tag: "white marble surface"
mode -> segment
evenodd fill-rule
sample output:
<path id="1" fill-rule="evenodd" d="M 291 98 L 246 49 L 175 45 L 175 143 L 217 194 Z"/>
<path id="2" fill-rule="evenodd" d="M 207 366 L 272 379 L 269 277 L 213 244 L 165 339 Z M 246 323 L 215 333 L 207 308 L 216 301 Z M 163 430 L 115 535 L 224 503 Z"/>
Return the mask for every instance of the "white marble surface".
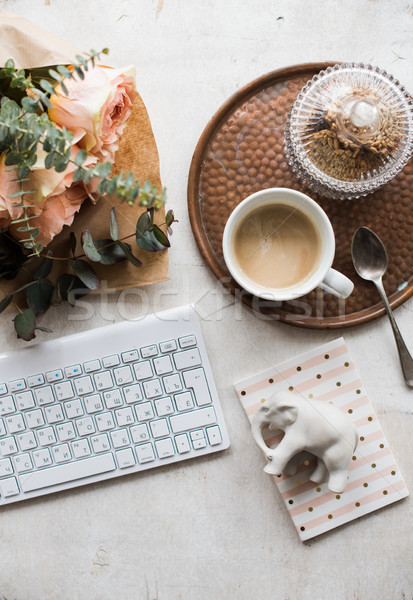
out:
<path id="1" fill-rule="evenodd" d="M 43 322 L 58 335 L 94 327 L 169 306 L 190 302 L 197 304 L 233 446 L 225 454 L 40 499 L 0 511 L 0 597 L 9 600 L 136 599 L 159 600 L 249 599 L 312 600 L 412 600 L 413 596 L 412 549 L 412 502 L 408 499 L 301 545 L 272 480 L 262 473 L 263 457 L 253 441 L 245 415 L 232 390 L 233 381 L 337 336 L 334 332 L 305 330 L 259 320 L 221 290 L 201 258 L 191 232 L 186 209 L 187 176 L 194 147 L 207 121 L 228 96 L 252 79 L 277 68 L 298 63 L 325 60 L 366 61 L 387 69 L 413 91 L 413 3 L 403 0 L 119 0 L 0 0 L 0 8 L 15 11 L 85 49 L 109 46 L 111 64 L 119 66 L 133 62 L 137 69 L 139 90 L 147 105 L 159 148 L 163 181 L 168 189 L 169 204 L 179 218 L 170 255 L 170 281 L 132 294 L 88 300 L 88 309 L 52 309 Z M 411 454 L 413 394 L 403 383 L 389 322 L 382 320 L 342 331 L 409 488 L 413 489 Z M 395 311 L 401 330 L 413 350 L 413 300 Z M 19 348 L 8 319 L 0 319 L 3 347 Z"/>

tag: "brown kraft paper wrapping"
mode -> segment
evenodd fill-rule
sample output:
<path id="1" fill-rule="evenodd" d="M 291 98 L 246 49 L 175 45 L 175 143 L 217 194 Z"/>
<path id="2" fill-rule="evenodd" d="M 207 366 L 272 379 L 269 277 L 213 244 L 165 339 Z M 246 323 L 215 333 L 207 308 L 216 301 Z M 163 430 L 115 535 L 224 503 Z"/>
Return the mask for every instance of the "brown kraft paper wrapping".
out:
<path id="1" fill-rule="evenodd" d="M 14 59 L 16 66 L 30 68 L 74 63 L 76 54 L 83 53 L 78 48 L 19 16 L 0 9 L 0 64 L 3 65 L 9 57 Z M 147 178 L 160 191 L 162 187 L 160 177 L 158 152 L 151 125 L 144 103 L 137 92 L 134 102 L 133 109 L 121 138 L 114 168 L 116 173 L 132 171 L 142 184 Z M 81 252 L 79 243 L 82 231 L 88 227 L 95 240 L 109 237 L 109 220 L 111 207 L 115 206 L 120 235 L 121 239 L 134 233 L 138 216 L 144 209 L 138 206 L 132 207 L 120 203 L 118 199 L 101 197 L 95 206 L 88 199 L 84 202 L 71 227 L 65 227 L 49 246 L 53 251 L 55 256 L 69 256 L 69 246 L 68 242 L 70 230 L 75 233 L 78 241 L 77 254 Z M 106 281 L 105 292 L 126 289 L 155 283 L 168 280 L 168 251 L 152 253 L 139 249 L 133 235 L 125 241 L 131 244 L 133 253 L 141 260 L 143 266 L 136 268 L 128 261 L 105 267 L 93 262 L 93 267 L 100 279 Z M 10 282 L 1 282 L 2 289 L 10 292 L 24 282 L 24 278 L 20 275 Z M 64 261 L 54 261 L 53 278 L 68 268 Z M 165 212 L 163 208 L 155 213 L 155 222 L 162 226 L 165 220 Z"/>

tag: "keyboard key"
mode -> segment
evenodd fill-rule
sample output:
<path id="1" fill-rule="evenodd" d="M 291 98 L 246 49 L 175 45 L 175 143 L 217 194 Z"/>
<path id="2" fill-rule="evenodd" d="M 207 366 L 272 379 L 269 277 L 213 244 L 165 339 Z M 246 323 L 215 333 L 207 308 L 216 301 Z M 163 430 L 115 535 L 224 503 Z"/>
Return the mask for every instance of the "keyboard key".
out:
<path id="1" fill-rule="evenodd" d="M 3 419 L 1 417 L 0 419 L 0 437 L 6 435 L 6 433 L 7 433 L 5 428 Z"/>
<path id="2" fill-rule="evenodd" d="M 168 415 L 173 413 L 174 411 L 173 403 L 170 397 L 167 397 L 156 400 L 154 402 L 157 415 L 159 416 L 163 416 Z"/>
<path id="3" fill-rule="evenodd" d="M 31 376 L 27 378 L 27 382 L 29 387 L 35 387 L 39 385 L 43 385 L 45 381 L 44 378 L 45 377 L 41 374 L 36 375 L 32 376 Z"/>
<path id="4" fill-rule="evenodd" d="M 130 441 L 127 429 L 120 429 L 112 432 L 110 433 L 112 442 L 114 448 L 121 448 L 129 445 Z"/>
<path id="5" fill-rule="evenodd" d="M 7 394 L 8 390 L 7 385 L 4 383 L 0 383 L 0 396 Z"/>
<path id="6" fill-rule="evenodd" d="M 44 410 L 47 423 L 52 424 L 57 423 L 64 420 L 64 418 L 63 409 L 61 405 L 55 404 L 54 405 L 50 405 L 45 408 Z"/>
<path id="7" fill-rule="evenodd" d="M 113 372 L 117 385 L 121 385 L 128 384 L 134 381 L 133 375 L 130 366 L 125 366 L 116 369 L 115 368 Z"/>
<path id="8" fill-rule="evenodd" d="M 96 416 L 96 422 L 98 429 L 100 432 L 109 430 L 114 428 L 115 426 L 113 415 L 111 412 L 106 412 L 100 414 Z"/>
<path id="9" fill-rule="evenodd" d="M 99 391 L 102 391 L 113 387 L 113 382 L 112 377 L 110 371 L 104 371 L 100 373 L 96 373 L 94 376 L 96 387 Z"/>
<path id="10" fill-rule="evenodd" d="M 55 394 L 58 400 L 61 401 L 68 399 L 73 398 L 75 394 L 74 393 L 71 382 L 69 381 L 65 381 L 54 386 L 55 392 Z"/>
<path id="11" fill-rule="evenodd" d="M 9 385 L 10 392 L 13 393 L 18 392 L 25 389 L 26 388 L 26 384 L 24 379 L 19 379 L 10 382 Z"/>
<path id="12" fill-rule="evenodd" d="M 182 337 L 178 339 L 180 348 L 185 349 L 196 345 L 196 337 L 193 335 Z"/>
<path id="13" fill-rule="evenodd" d="M 155 457 L 152 445 L 151 443 L 147 443 L 145 444 L 139 445 L 135 447 L 135 451 L 137 456 L 138 461 L 140 464 L 148 462 L 155 460 Z"/>
<path id="14" fill-rule="evenodd" d="M 187 388 L 192 388 L 194 393 L 196 404 L 201 407 L 211 403 L 212 401 L 205 375 L 203 368 L 199 368 L 188 371 L 183 372 L 183 377 L 185 384 Z"/>
<path id="15" fill-rule="evenodd" d="M 132 449 L 128 448 L 127 449 L 119 450 L 116 453 L 116 458 L 120 469 L 126 468 L 135 465 L 136 463 L 132 450 Z"/>
<path id="16" fill-rule="evenodd" d="M 153 359 L 155 370 L 157 375 L 162 375 L 170 373 L 173 371 L 173 368 L 171 360 L 169 355 L 168 355 Z"/>
<path id="17" fill-rule="evenodd" d="M 184 431 L 214 424 L 216 423 L 216 415 L 213 407 L 209 407 L 176 415 L 170 417 L 170 422 L 173 433 L 180 433 Z"/>
<path id="18" fill-rule="evenodd" d="M 3 458 L 5 459 L 0 459 L 0 477 L 2 477 L 13 474 L 14 470 L 10 459 L 8 458 Z"/>
<path id="19" fill-rule="evenodd" d="M 207 446 L 207 442 L 206 442 L 205 438 L 200 438 L 202 439 L 199 439 L 192 441 L 193 448 L 196 450 L 201 449 Z"/>
<path id="20" fill-rule="evenodd" d="M 63 374 L 62 370 L 59 369 L 54 371 L 50 371 L 46 373 L 46 381 L 49 383 L 57 382 L 63 379 Z"/>
<path id="21" fill-rule="evenodd" d="M 24 453 L 18 455 L 14 457 L 14 462 L 16 469 L 16 473 L 21 473 L 29 471 L 33 468 L 33 464 L 29 453 Z"/>
<path id="22" fill-rule="evenodd" d="M 33 429 L 44 425 L 45 423 L 42 412 L 40 409 L 36 409 L 32 411 L 28 411 L 25 415 L 26 422 L 28 428 Z"/>
<path id="23" fill-rule="evenodd" d="M 118 355 L 110 355 L 110 356 L 103 358 L 102 363 L 103 361 L 103 366 L 106 368 L 110 368 L 116 366 L 120 364 L 120 360 Z"/>
<path id="24" fill-rule="evenodd" d="M 123 401 L 120 390 L 116 389 L 104 392 L 103 397 L 104 395 L 105 404 L 107 409 L 111 409 L 122 405 Z M 125 391 L 125 387 L 124 390 L 122 391 Z"/>
<path id="25" fill-rule="evenodd" d="M 18 450 L 15 438 L 12 436 L 7 436 L 9 437 L 5 437 L 0 440 L 0 455 L 4 457 L 6 457 L 17 453 Z"/>
<path id="26" fill-rule="evenodd" d="M 186 434 L 181 434 L 177 436 L 175 436 L 175 443 L 179 454 L 182 454 L 190 451 L 190 447 L 188 438 Z"/>
<path id="27" fill-rule="evenodd" d="M 85 396 L 83 400 L 86 411 L 89 414 L 93 414 L 102 410 L 103 410 L 103 405 L 102 400 L 100 394 L 94 394 L 89 396 Z"/>
<path id="28" fill-rule="evenodd" d="M 22 415 L 21 414 L 17 414 L 15 415 L 9 416 L 5 418 L 5 420 L 9 433 L 12 434 L 16 433 L 20 431 L 24 431 L 25 427 L 25 426 Z"/>
<path id="29" fill-rule="evenodd" d="M 75 364 L 77 365 L 70 366 L 65 368 L 65 376 L 69 378 L 81 375 L 82 373 L 82 368 L 80 364 Z"/>
<path id="30" fill-rule="evenodd" d="M 74 419 L 78 417 L 80 417 L 84 415 L 84 410 L 80 400 L 77 399 L 66 402 L 63 404 L 66 415 L 68 419 Z"/>
<path id="31" fill-rule="evenodd" d="M 32 392 L 30 391 L 24 391 L 26 392 L 16 393 L 14 397 L 17 407 L 20 410 L 26 410 L 26 409 L 35 407 L 35 404 Z"/>
<path id="32" fill-rule="evenodd" d="M 149 432 L 146 424 L 142 423 L 142 424 L 134 426 L 130 428 L 130 433 L 132 437 L 133 443 L 137 443 L 149 440 L 150 438 Z"/>
<path id="33" fill-rule="evenodd" d="M 140 386 L 139 384 L 134 384 L 136 385 L 124 387 L 123 390 L 124 397 L 127 404 L 131 404 L 142 400 L 143 398 Z"/>
<path id="34" fill-rule="evenodd" d="M 21 450 L 22 451 L 31 450 L 37 447 L 37 443 L 34 435 L 33 432 L 29 431 L 24 433 L 23 433 L 16 436 L 17 438 L 18 444 Z"/>
<path id="35" fill-rule="evenodd" d="M 192 441 L 200 439 L 204 439 L 205 435 L 204 436 L 204 432 L 201 428 L 200 430 L 196 430 L 191 432 L 190 435 Z"/>
<path id="36" fill-rule="evenodd" d="M 201 359 L 200 354 L 198 348 L 194 348 L 187 350 L 183 351 L 173 354 L 174 361 L 177 369 L 180 370 L 197 366 L 201 364 Z"/>
<path id="37" fill-rule="evenodd" d="M 136 379 L 139 381 L 153 377 L 153 373 L 150 361 L 142 361 L 144 362 L 137 363 L 133 365 Z"/>
<path id="38" fill-rule="evenodd" d="M 81 436 L 85 435 L 89 435 L 95 433 L 96 431 L 94 423 L 91 417 L 87 417 L 79 419 L 75 420 L 77 430 L 79 435 Z"/>
<path id="39" fill-rule="evenodd" d="M 75 438 L 76 436 L 73 424 L 70 422 L 65 422 L 67 423 L 62 423 L 57 425 L 56 428 L 56 432 L 59 439 L 59 441 L 63 442 L 71 440 Z"/>
<path id="40" fill-rule="evenodd" d="M 139 354 L 137 350 L 129 350 L 131 351 L 124 352 L 121 354 L 122 360 L 124 363 L 128 363 L 132 362 L 137 361 L 140 359 Z"/>
<path id="41" fill-rule="evenodd" d="M 103 434 L 90 436 L 92 437 L 90 439 L 94 452 L 98 454 L 99 453 L 107 451 L 110 449 L 110 445 L 108 437 L 106 433 Z"/>
<path id="42" fill-rule="evenodd" d="M 21 475 L 20 481 L 23 491 L 27 492 L 67 482 L 81 479 L 87 477 L 115 470 L 116 466 L 113 457 L 111 453 L 108 453 L 84 459 L 76 463 L 67 463 L 27 474 Z"/>
<path id="43" fill-rule="evenodd" d="M 72 458 L 70 450 L 68 444 L 64 443 L 65 444 L 61 444 L 54 446 L 51 448 L 53 457 L 55 462 L 58 463 L 62 463 L 67 461 L 71 459 Z"/>
<path id="44" fill-rule="evenodd" d="M 53 391 L 50 385 L 45 387 L 34 389 L 34 394 L 36 399 L 36 403 L 40 406 L 43 406 L 55 402 Z"/>
<path id="45" fill-rule="evenodd" d="M 166 419 L 157 419 L 159 420 L 152 421 L 150 424 L 151 431 L 154 438 L 157 438 L 165 436 L 169 434 L 169 430 L 168 426 L 167 421 Z"/>
<path id="46" fill-rule="evenodd" d="M 74 383 L 77 395 L 81 395 L 80 396 L 89 394 L 93 392 L 94 388 L 91 377 L 89 376 L 83 376 L 85 377 L 81 377 L 74 380 Z"/>
<path id="47" fill-rule="evenodd" d="M 46 427 L 37 431 L 37 435 L 38 441 L 41 446 L 47 446 L 56 443 L 56 439 L 54 431 L 55 430 L 51 427 Z"/>
<path id="48" fill-rule="evenodd" d="M 170 394 L 178 392 L 182 389 L 182 385 L 181 381 L 180 376 L 179 374 L 175 374 L 163 378 L 164 385 L 165 387 L 165 391 Z"/>
<path id="49" fill-rule="evenodd" d="M 159 379 L 154 379 L 147 382 L 144 382 L 143 384 L 145 395 L 147 399 L 151 399 L 162 395 L 162 389 L 161 384 Z"/>
<path id="50" fill-rule="evenodd" d="M 35 466 L 39 468 L 48 466 L 52 464 L 52 459 L 49 451 L 46 447 L 45 449 L 35 450 L 32 454 Z M 36 472 L 30 474 L 29 477 L 36 474 Z M 20 478 L 20 482 L 22 483 L 22 478 Z M 41 474 L 41 471 L 37 472 Z"/>
<path id="51" fill-rule="evenodd" d="M 141 348 L 141 350 L 140 350 L 142 358 L 149 358 L 157 355 L 158 353 L 158 349 L 156 345 L 151 345 Z"/>
<path id="52" fill-rule="evenodd" d="M 161 353 L 166 353 L 171 352 L 177 349 L 177 345 L 175 340 L 167 340 L 169 341 L 162 342 L 159 344 Z"/>
<path id="53" fill-rule="evenodd" d="M 131 407 L 125 407 L 114 411 L 115 415 L 118 426 L 132 425 L 135 421 Z"/>
<path id="54" fill-rule="evenodd" d="M 138 421 L 143 421 L 153 419 L 154 415 L 151 403 L 150 402 L 146 402 L 146 403 L 136 405 L 135 407 L 135 411 L 137 416 Z"/>
<path id="55" fill-rule="evenodd" d="M 155 445 L 158 456 L 161 459 L 169 457 L 174 455 L 176 453 L 175 452 L 172 441 L 169 437 L 164 439 L 155 441 Z"/>
<path id="56" fill-rule="evenodd" d="M 214 427 L 210 427 L 206 428 L 206 432 L 209 443 L 212 446 L 220 444 L 222 441 L 222 437 L 219 426 L 212 426 Z"/>
<path id="57" fill-rule="evenodd" d="M 15 412 L 16 409 L 15 406 L 12 396 L 5 396 L 7 397 L 0 398 L 0 415 L 6 415 Z"/>
<path id="58" fill-rule="evenodd" d="M 192 397 L 191 392 L 182 392 L 184 393 L 174 395 L 174 398 L 176 405 L 177 410 L 180 412 L 191 409 L 194 407 L 194 403 Z"/>
<path id="59" fill-rule="evenodd" d="M 101 369 L 101 365 L 99 360 L 92 360 L 94 361 L 89 361 L 83 364 L 83 366 L 85 373 L 92 373 L 100 370 Z"/>
<path id="60" fill-rule="evenodd" d="M 15 477 L 11 477 L 4 479 L 0 480 L 0 495 L 4 497 L 8 497 L 13 496 L 19 494 L 19 488 Z"/>
<path id="61" fill-rule="evenodd" d="M 90 455 L 91 453 L 90 447 L 87 439 L 80 439 L 82 440 L 77 440 L 71 443 L 72 450 L 73 454 L 76 459 L 83 458 L 86 456 Z"/>

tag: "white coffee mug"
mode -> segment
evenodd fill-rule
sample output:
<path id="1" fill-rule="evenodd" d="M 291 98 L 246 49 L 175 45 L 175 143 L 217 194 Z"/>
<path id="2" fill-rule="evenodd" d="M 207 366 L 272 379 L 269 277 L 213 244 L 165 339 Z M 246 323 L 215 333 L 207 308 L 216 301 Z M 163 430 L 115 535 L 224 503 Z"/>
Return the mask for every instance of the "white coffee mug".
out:
<path id="1" fill-rule="evenodd" d="M 354 287 L 353 283 L 344 275 L 331 267 L 335 253 L 335 238 L 332 226 L 325 212 L 314 200 L 302 193 L 288 188 L 269 188 L 255 193 L 243 200 L 232 212 L 225 226 L 223 237 L 223 253 L 225 262 L 230 273 L 242 288 L 254 295 L 268 300 L 281 301 L 291 300 L 304 295 L 318 287 L 341 298 L 347 298 L 351 293 Z M 313 267 L 310 275 L 303 280 L 293 285 L 285 287 L 270 287 L 257 283 L 242 270 L 234 256 L 233 238 L 239 224 L 252 213 L 259 208 L 278 204 L 291 207 L 307 216 L 318 232 L 321 248 L 318 258 L 318 262 Z"/>

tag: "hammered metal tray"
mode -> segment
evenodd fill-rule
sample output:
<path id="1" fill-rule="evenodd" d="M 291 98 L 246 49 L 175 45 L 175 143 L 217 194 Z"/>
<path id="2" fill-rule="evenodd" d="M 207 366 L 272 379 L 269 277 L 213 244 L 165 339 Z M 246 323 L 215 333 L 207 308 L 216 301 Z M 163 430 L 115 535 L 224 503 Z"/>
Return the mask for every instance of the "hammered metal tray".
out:
<path id="1" fill-rule="evenodd" d="M 212 118 L 203 132 L 195 150 L 190 169 L 188 187 L 188 203 L 191 225 L 198 246 L 209 267 L 223 285 L 260 315 L 301 327 L 327 329 L 353 326 L 377 318 L 385 312 L 374 286 L 358 277 L 352 264 L 350 249 L 353 232 L 364 224 L 374 230 L 383 240 L 389 256 L 389 267 L 383 281 L 393 309 L 413 295 L 413 158 L 400 174 L 383 188 L 363 198 L 350 201 L 331 200 L 312 193 L 295 176 L 287 163 L 284 152 L 284 130 L 289 109 L 297 93 L 314 74 L 335 63 L 310 63 L 277 70 L 261 77 L 241 89 L 224 104 Z M 333 266 L 349 277 L 356 286 L 349 299 L 341 300 L 318 289 L 294 301 L 276 303 L 258 299 L 241 289 L 228 272 L 222 255 L 222 237 L 226 221 L 234 208 L 246 197 L 256 191 L 272 187 L 288 187 L 307 193 L 321 205 L 331 220 L 336 237 L 336 253 Z"/>

